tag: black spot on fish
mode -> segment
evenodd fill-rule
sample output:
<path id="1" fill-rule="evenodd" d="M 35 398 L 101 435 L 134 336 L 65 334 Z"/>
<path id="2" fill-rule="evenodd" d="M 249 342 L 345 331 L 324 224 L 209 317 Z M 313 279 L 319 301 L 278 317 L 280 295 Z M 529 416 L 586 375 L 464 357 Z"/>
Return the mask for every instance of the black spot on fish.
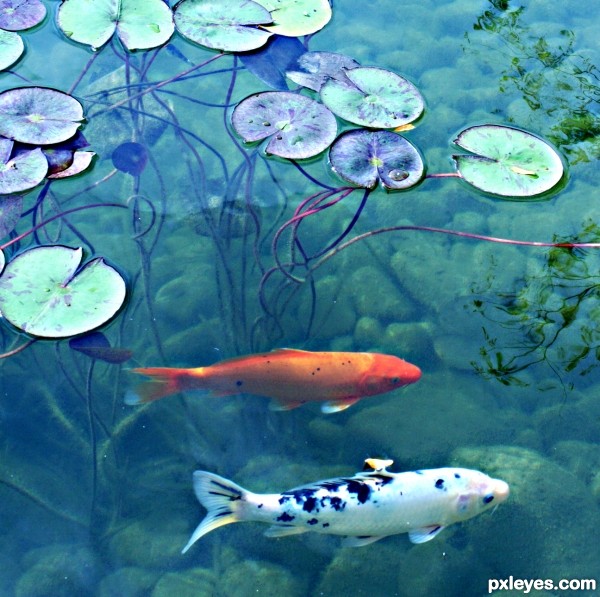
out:
<path id="1" fill-rule="evenodd" d="M 312 512 L 315 508 L 317 505 L 317 499 L 314 497 L 307 497 L 303 505 L 303 510 L 307 512 Z"/>
<path id="2" fill-rule="evenodd" d="M 290 496 L 286 495 L 282 495 L 279 499 L 278 501 L 280 505 L 282 505 L 289 501 L 291 499 Z"/>
<path id="3" fill-rule="evenodd" d="M 264 506 L 263 505 L 262 503 L 258 505 L 257 508 L 260 509 Z"/>
<path id="4" fill-rule="evenodd" d="M 329 481 L 324 481 L 319 483 L 318 486 L 329 491 L 333 491 L 334 492 L 339 491 L 340 487 L 346 484 L 350 479 L 339 479 L 341 480 Z"/>
<path id="5" fill-rule="evenodd" d="M 416 472 L 415 470 L 415 474 L 422 475 L 423 473 L 423 471 L 419 470 L 417 470 Z"/>
<path id="6" fill-rule="evenodd" d="M 437 479 L 435 483 L 435 487 L 439 489 L 446 489 L 444 486 L 444 479 Z"/>
<path id="7" fill-rule="evenodd" d="M 290 515 L 286 512 L 283 512 L 283 513 L 275 519 L 279 522 L 288 522 L 292 521 L 296 518 L 295 517 Z"/>
<path id="8" fill-rule="evenodd" d="M 366 483 L 355 480 L 350 480 L 347 484 L 347 491 L 350 493 L 355 493 L 357 497 L 358 502 L 364 504 L 369 498 L 371 491 L 371 489 Z"/>
<path id="9" fill-rule="evenodd" d="M 320 367 L 316 367 L 318 368 L 315 370 L 320 371 L 321 370 Z"/>
<path id="10" fill-rule="evenodd" d="M 307 524 L 310 525 L 314 525 L 318 523 L 318 519 L 314 518 L 307 520 Z"/>
<path id="11" fill-rule="evenodd" d="M 329 527 L 330 525 L 330 523 L 323 523 L 322 526 L 324 528 Z"/>
<path id="12" fill-rule="evenodd" d="M 243 381 L 239 380 L 238 380 L 236 382 L 236 386 L 240 387 L 241 385 L 242 387 Z"/>
<path id="13" fill-rule="evenodd" d="M 220 517 L 232 514 L 232 511 L 226 508 L 214 514 L 215 517 Z"/>
<path id="14" fill-rule="evenodd" d="M 345 503 L 340 497 L 334 496 L 330 498 L 330 507 L 336 511 L 340 511 L 344 509 L 345 505 Z"/>
<path id="15" fill-rule="evenodd" d="M 372 473 L 371 477 L 376 479 L 378 480 L 380 485 L 383 486 L 393 481 L 395 479 L 394 478 L 388 475 L 384 475 L 376 473 Z"/>
<path id="16" fill-rule="evenodd" d="M 461 478 L 460 474 L 456 473 L 455 472 L 454 476 L 456 479 L 460 479 Z"/>

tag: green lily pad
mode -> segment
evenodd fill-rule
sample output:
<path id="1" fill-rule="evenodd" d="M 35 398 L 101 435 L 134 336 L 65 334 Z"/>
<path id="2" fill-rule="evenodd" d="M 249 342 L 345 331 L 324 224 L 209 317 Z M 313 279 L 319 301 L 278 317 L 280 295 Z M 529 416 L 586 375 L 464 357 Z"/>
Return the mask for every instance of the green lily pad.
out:
<path id="1" fill-rule="evenodd" d="M 501 196 L 518 198 L 535 196 L 547 192 L 559 183 L 564 173 L 564 167 L 560 156 L 547 142 L 528 132 L 508 126 L 487 124 L 470 127 L 461 132 L 453 143 L 472 153 L 452 156 L 459 174 L 468 183 L 485 192 Z"/>
<path id="2" fill-rule="evenodd" d="M 0 196 L 13 193 L 17 193 L 37 186 L 44 178 L 48 170 L 48 163 L 40 148 L 29 150 L 21 150 L 13 154 L 13 149 L 14 143 L 11 139 L 0 138 Z"/>
<path id="3" fill-rule="evenodd" d="M 17 33 L 6 31 L 0 29 L 0 70 L 3 70 L 9 67 L 19 59 L 24 50 L 24 45 L 22 39 Z"/>
<path id="4" fill-rule="evenodd" d="M 418 151 L 410 142 L 400 135 L 389 131 L 369 131 L 360 129 L 346 132 L 339 137 L 330 148 L 329 158 L 331 167 L 341 178 L 360 187 L 374 189 L 379 181 L 385 188 L 391 190 L 402 190 L 414 186 L 423 178 L 424 170 L 423 161 Z"/>
<path id="5" fill-rule="evenodd" d="M 263 46 L 272 34 L 256 26 L 268 24 L 273 22 L 270 12 L 258 3 L 251 0 L 183 0 L 174 7 L 174 20 L 178 31 L 185 37 L 196 43 L 209 48 L 235 52 L 249 51 Z"/>
<path id="6" fill-rule="evenodd" d="M 57 143 L 67 140 L 75 134 L 83 118 L 83 109 L 81 105 L 76 99 L 69 95 L 53 89 L 40 87 L 22 87 L 8 90 L 0 93 L 0 135 L 24 143 L 35 145 L 43 145 Z"/>
<path id="7" fill-rule="evenodd" d="M 173 16 L 171 10 L 163 0 L 63 0 L 58 12 L 57 23 L 66 36 L 74 41 L 88 45 L 95 50 L 106 44 L 115 32 L 125 47 L 130 50 L 155 48 L 167 42 L 174 32 Z"/>
<path id="8" fill-rule="evenodd" d="M 62 338 L 83 333 L 101 326 L 113 317 L 123 304 L 126 294 L 125 282 L 119 273 L 100 258 L 93 259 L 80 269 L 83 253 L 81 248 L 74 248 L 58 245 L 33 248 L 18 255 L 7 264 L 0 278 L 0 311 L 5 318 L 16 327 L 30 335 L 51 338 Z"/>
<path id="9" fill-rule="evenodd" d="M 424 100 L 416 87 L 406 79 L 386 69 L 371 67 L 360 67 L 346 71 L 345 79 L 329 79 L 320 90 L 321 100 L 332 112 L 350 122 L 364 126 L 375 128 L 393 128 L 411 123 L 421 115 L 424 109 Z"/>
<path id="10" fill-rule="evenodd" d="M 232 124 L 237 133 L 248 143 L 270 138 L 266 148 L 266 153 L 290 159 L 302 159 L 315 156 L 323 151 L 332 143 L 337 133 L 337 123 L 335 117 L 325 106 L 310 98 L 292 92 L 278 91 L 255 94 L 241 101 L 236 107 L 232 115 Z"/>
<path id="11" fill-rule="evenodd" d="M 314 33 L 322 29 L 331 19 L 332 12 L 329 0 L 257 0 L 257 2 L 271 12 L 273 24 L 264 28 L 271 32 L 290 37 L 297 37 Z"/>

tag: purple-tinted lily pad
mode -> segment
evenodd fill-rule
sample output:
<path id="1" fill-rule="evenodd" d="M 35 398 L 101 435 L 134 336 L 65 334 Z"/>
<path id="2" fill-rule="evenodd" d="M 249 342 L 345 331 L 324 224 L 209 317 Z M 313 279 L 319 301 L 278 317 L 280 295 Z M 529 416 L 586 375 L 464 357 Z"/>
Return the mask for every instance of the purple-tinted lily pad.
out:
<path id="1" fill-rule="evenodd" d="M 322 152 L 332 143 L 337 133 L 337 123 L 335 117 L 326 107 L 312 99 L 295 93 L 281 91 L 255 94 L 241 101 L 234 110 L 232 117 L 232 124 L 237 133 L 247 142 L 254 142 L 269 138 L 266 148 L 266 153 L 290 159 L 302 159 L 312 157 Z"/>
<path id="2" fill-rule="evenodd" d="M 6 195 L 0 197 L 0 238 L 3 238 L 12 232 L 16 226 L 21 216 L 23 209 L 23 199 L 21 195 Z"/>
<path id="3" fill-rule="evenodd" d="M 322 29 L 330 21 L 332 14 L 332 9 L 329 0 L 256 0 L 270 12 L 273 18 L 273 24 L 264 28 L 276 34 L 292 37 L 298 37 L 314 33 Z"/>
<path id="4" fill-rule="evenodd" d="M 270 12 L 259 4 L 251 0 L 182 0 L 174 8 L 174 22 L 179 33 L 188 39 L 203 46 L 215 49 L 236 52 L 249 51 L 263 46 L 272 34 L 257 26 L 269 24 L 273 22 Z"/>
<path id="5" fill-rule="evenodd" d="M 0 0 L 0 28 L 5 30 L 14 31 L 22 30 L 30 28 L 36 25 L 42 21 L 46 14 L 46 9 L 43 3 L 39 0 Z"/>
<path id="6" fill-rule="evenodd" d="M 6 69 L 15 63 L 21 56 L 24 50 L 24 45 L 22 39 L 17 33 L 6 31 L 0 29 L 0 71 Z"/>
<path id="7" fill-rule="evenodd" d="M 86 170 L 90 165 L 96 153 L 92 151 L 76 151 L 73 155 L 72 163 L 69 167 L 53 174 L 47 175 L 47 178 L 52 179 L 62 179 L 76 175 Z"/>
<path id="8" fill-rule="evenodd" d="M 24 143 L 35 145 L 44 145 L 62 142 L 68 139 L 74 135 L 83 119 L 83 109 L 81 105 L 76 99 L 69 95 L 53 89 L 40 87 L 22 87 L 8 90 L 0 93 L 0 135 Z"/>
<path id="9" fill-rule="evenodd" d="M 132 351 L 125 349 L 112 347 L 105 335 L 100 332 L 90 332 L 90 333 L 70 339 L 69 342 L 69 347 L 93 359 L 99 359 L 112 364 L 120 364 L 125 362 L 132 357 Z"/>
<path id="10" fill-rule="evenodd" d="M 330 150 L 329 158 L 332 169 L 343 179 L 360 187 L 374 189 L 379 181 L 388 190 L 400 190 L 409 188 L 415 185 L 423 178 L 424 170 L 423 160 L 417 149 L 407 140 L 399 134 L 388 131 L 370 131 L 359 129 L 344 133 L 335 141 Z"/>
<path id="11" fill-rule="evenodd" d="M 63 142 L 42 147 L 42 150 L 48 162 L 49 167 L 48 172 L 48 178 L 71 167 L 73 163 L 76 150 L 84 148 L 89 146 L 89 144 L 81 132 L 78 130 L 74 137 Z"/>
<path id="12" fill-rule="evenodd" d="M 48 169 L 48 164 L 40 148 L 29 150 L 21 150 L 12 154 L 13 144 L 12 140 L 3 138 L 0 141 L 0 195 L 16 193 L 35 187 L 43 180 L 47 173 Z"/>
<path id="13" fill-rule="evenodd" d="M 278 90 L 288 90 L 288 85 L 285 78 L 285 73 L 306 51 L 304 46 L 297 38 L 293 38 L 274 35 L 263 48 L 239 55 L 240 61 L 245 65 L 246 69 L 272 88 Z"/>
<path id="14" fill-rule="evenodd" d="M 406 79 L 386 69 L 371 67 L 360 67 L 346 71 L 345 79 L 329 79 L 320 90 L 321 101 L 334 113 L 344 119 L 359 125 L 375 128 L 393 128 L 413 122 L 422 114 L 424 107 L 424 100 L 416 87 Z"/>
<path id="15" fill-rule="evenodd" d="M 129 174 L 133 176 L 140 176 L 146 166 L 148 158 L 147 150 L 142 144 L 135 142 L 125 142 L 120 145 L 113 151 L 112 160 L 114 167 L 121 171 Z"/>
<path id="16" fill-rule="evenodd" d="M 346 70 L 353 69 L 360 65 L 353 59 L 345 55 L 336 53 L 314 51 L 316 52 L 307 52 L 300 56 L 295 64 L 288 70 L 286 74 L 288 78 L 299 85 L 313 90 L 318 92 L 328 79 L 344 79 Z"/>

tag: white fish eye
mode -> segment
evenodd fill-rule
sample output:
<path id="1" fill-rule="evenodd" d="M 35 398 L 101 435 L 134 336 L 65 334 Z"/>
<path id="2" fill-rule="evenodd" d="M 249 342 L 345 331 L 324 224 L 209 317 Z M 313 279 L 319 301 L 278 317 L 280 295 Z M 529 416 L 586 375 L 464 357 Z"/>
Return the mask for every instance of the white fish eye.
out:
<path id="1" fill-rule="evenodd" d="M 488 494 L 483 497 L 483 503 L 487 505 L 487 504 L 491 503 L 494 499 L 494 495 L 492 494 Z"/>

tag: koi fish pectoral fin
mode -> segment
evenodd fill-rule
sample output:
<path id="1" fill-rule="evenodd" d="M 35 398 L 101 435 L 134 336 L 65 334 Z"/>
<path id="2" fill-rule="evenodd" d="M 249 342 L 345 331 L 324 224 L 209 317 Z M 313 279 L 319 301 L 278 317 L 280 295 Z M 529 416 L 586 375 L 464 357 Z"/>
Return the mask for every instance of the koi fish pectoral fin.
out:
<path id="1" fill-rule="evenodd" d="M 341 399 L 335 400 L 330 400 L 323 403 L 321 407 L 321 411 L 326 414 L 330 414 L 342 411 L 348 408 L 360 400 L 360 397 L 349 397 Z"/>
<path id="2" fill-rule="evenodd" d="M 347 536 L 342 539 L 342 547 L 360 547 L 365 546 L 380 540 L 385 537 L 381 536 Z"/>
<path id="3" fill-rule="evenodd" d="M 264 532 L 264 536 L 269 537 L 281 537 L 293 535 L 300 534 L 307 532 L 308 530 L 301 527 L 293 526 L 289 525 L 272 525 Z"/>
<path id="4" fill-rule="evenodd" d="M 439 534 L 445 527 L 440 525 L 433 525 L 429 526 L 412 530 L 408 533 L 410 541 L 415 544 L 424 543 L 431 540 Z"/>

